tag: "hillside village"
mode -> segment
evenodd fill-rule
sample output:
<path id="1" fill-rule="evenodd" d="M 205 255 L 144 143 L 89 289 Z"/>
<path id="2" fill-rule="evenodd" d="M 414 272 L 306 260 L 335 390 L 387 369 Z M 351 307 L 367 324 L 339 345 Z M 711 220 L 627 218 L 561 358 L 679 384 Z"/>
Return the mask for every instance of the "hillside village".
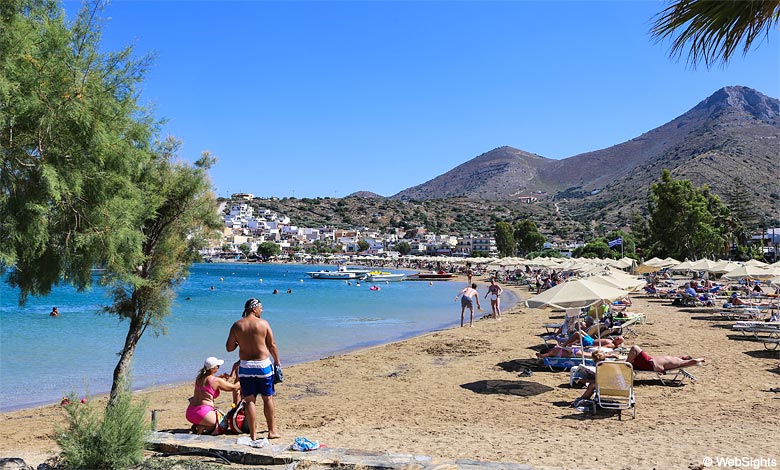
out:
<path id="1" fill-rule="evenodd" d="M 401 241 L 406 241 L 411 247 L 410 255 L 471 256 L 478 253 L 488 256 L 498 256 L 496 242 L 492 235 L 480 234 L 461 236 L 433 234 L 424 227 L 408 230 L 399 227 L 383 231 L 368 227 L 345 229 L 330 227 L 305 227 L 292 224 L 289 217 L 268 209 L 256 210 L 247 202 L 255 197 L 251 194 L 234 194 L 229 202 L 223 202 L 218 209 L 224 220 L 222 240 L 202 252 L 205 259 L 234 259 L 244 257 L 247 253 L 256 253 L 261 243 L 270 242 L 277 244 L 284 255 L 302 258 L 322 247 L 338 253 L 396 256 L 400 254 L 395 246 Z M 362 240 L 369 246 L 362 251 L 359 245 Z M 242 250 L 242 244 L 247 246 Z"/>
<path id="2" fill-rule="evenodd" d="M 222 237 L 200 253 L 206 261 L 254 258 L 263 242 L 277 245 L 283 259 L 309 260 L 316 253 L 334 253 L 372 255 L 391 257 L 401 256 L 397 245 L 402 242 L 409 244 L 409 254 L 413 255 L 469 257 L 474 256 L 498 257 L 497 245 L 493 233 L 475 230 L 466 234 L 435 233 L 424 223 L 410 229 L 409 224 L 399 227 L 387 225 L 385 229 L 373 224 L 337 227 L 330 224 L 307 224 L 295 223 L 288 215 L 259 205 L 270 204 L 271 200 L 265 200 L 248 193 L 237 193 L 221 203 L 218 209 L 223 221 Z M 567 239 L 549 228 L 540 231 L 546 236 L 545 249 L 551 248 L 566 257 L 571 256 L 573 251 L 586 243 L 588 239 Z M 780 244 L 780 226 L 753 232 L 752 243 L 762 246 L 766 260 L 776 260 L 775 252 Z M 475 225 L 491 231 L 493 225 L 485 221 Z"/>

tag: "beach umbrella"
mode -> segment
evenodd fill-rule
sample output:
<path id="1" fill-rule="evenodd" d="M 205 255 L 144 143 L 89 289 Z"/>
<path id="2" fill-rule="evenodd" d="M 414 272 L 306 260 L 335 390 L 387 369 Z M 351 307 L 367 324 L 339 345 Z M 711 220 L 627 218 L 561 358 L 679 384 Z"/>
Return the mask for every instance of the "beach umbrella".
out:
<path id="1" fill-rule="evenodd" d="M 661 259 L 656 257 L 654 257 L 649 260 L 645 261 L 643 264 L 650 266 L 659 267 L 659 268 L 664 267 L 664 260 Z M 680 263 L 675 263 L 678 264 Z"/>
<path id="2" fill-rule="evenodd" d="M 642 274 L 660 271 L 660 270 L 664 269 L 659 266 L 652 265 L 645 263 L 643 263 L 637 267 L 636 272 Z"/>
<path id="3" fill-rule="evenodd" d="M 754 259 L 751 259 L 743 264 L 746 266 L 763 267 L 768 267 L 767 263 L 762 262 Z"/>
<path id="4" fill-rule="evenodd" d="M 723 275 L 724 278 L 735 280 L 738 279 L 769 279 L 774 277 L 773 273 L 769 270 L 760 267 L 743 265 Z"/>
<path id="5" fill-rule="evenodd" d="M 683 261 L 683 262 L 669 268 L 673 271 L 688 271 L 692 269 L 693 262 L 688 260 Z"/>
<path id="6" fill-rule="evenodd" d="M 717 262 L 715 266 L 709 272 L 717 273 L 721 273 L 721 274 L 729 272 L 740 267 L 740 265 L 736 263 L 726 260 L 722 260 Z"/>
<path id="7" fill-rule="evenodd" d="M 706 259 L 701 259 L 691 264 L 691 270 L 696 271 L 706 271 L 710 272 L 710 271 L 719 264 L 717 262 Z"/>
<path id="8" fill-rule="evenodd" d="M 610 301 L 628 296 L 628 291 L 584 279 L 576 279 L 565 282 L 543 292 L 526 300 L 526 305 L 531 308 L 541 308 L 547 306 L 562 308 L 588 307 L 602 301 Z"/>
<path id="9" fill-rule="evenodd" d="M 606 274 L 612 278 L 616 280 L 623 286 L 622 289 L 632 291 L 637 289 L 646 285 L 646 279 L 638 279 L 637 277 L 633 276 L 627 274 L 622 271 L 613 269 L 609 269 Z"/>

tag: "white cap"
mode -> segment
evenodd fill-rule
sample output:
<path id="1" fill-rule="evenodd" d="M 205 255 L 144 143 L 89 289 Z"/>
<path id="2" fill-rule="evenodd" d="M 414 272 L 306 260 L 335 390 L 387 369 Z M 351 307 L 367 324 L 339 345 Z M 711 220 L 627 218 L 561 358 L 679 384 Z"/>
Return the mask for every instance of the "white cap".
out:
<path id="1" fill-rule="evenodd" d="M 205 360 L 204 364 L 204 368 L 206 369 L 210 369 L 221 366 L 223 363 L 224 365 L 224 360 L 217 359 L 216 357 L 209 357 Z"/>

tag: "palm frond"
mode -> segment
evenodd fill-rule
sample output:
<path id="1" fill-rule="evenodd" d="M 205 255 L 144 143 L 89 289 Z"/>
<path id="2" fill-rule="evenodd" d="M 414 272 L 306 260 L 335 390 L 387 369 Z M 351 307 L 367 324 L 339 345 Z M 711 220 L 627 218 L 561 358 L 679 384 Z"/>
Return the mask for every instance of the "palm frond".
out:
<path id="1" fill-rule="evenodd" d="M 688 65 L 694 68 L 702 62 L 709 68 L 719 61 L 725 66 L 742 43 L 742 50 L 745 55 L 758 37 L 762 35 L 767 37 L 780 18 L 780 0 L 677 0 L 655 17 L 651 35 L 659 42 L 668 38 L 673 38 L 670 54 L 671 58 L 679 58 L 688 49 Z"/>

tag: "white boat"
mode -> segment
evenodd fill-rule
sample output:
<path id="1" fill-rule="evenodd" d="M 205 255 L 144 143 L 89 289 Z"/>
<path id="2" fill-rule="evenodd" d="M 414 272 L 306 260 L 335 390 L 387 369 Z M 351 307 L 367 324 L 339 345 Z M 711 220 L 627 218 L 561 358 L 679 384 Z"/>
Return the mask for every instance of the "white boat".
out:
<path id="1" fill-rule="evenodd" d="M 364 279 L 368 274 L 370 270 L 360 269 L 350 269 L 345 266 L 339 266 L 336 271 L 330 270 L 324 270 L 309 272 L 306 273 L 313 279 L 343 280 Z"/>
<path id="2" fill-rule="evenodd" d="M 366 275 L 366 280 L 370 282 L 392 282 L 401 281 L 406 278 L 407 274 L 403 273 L 396 273 L 376 271 L 371 271 Z"/>

